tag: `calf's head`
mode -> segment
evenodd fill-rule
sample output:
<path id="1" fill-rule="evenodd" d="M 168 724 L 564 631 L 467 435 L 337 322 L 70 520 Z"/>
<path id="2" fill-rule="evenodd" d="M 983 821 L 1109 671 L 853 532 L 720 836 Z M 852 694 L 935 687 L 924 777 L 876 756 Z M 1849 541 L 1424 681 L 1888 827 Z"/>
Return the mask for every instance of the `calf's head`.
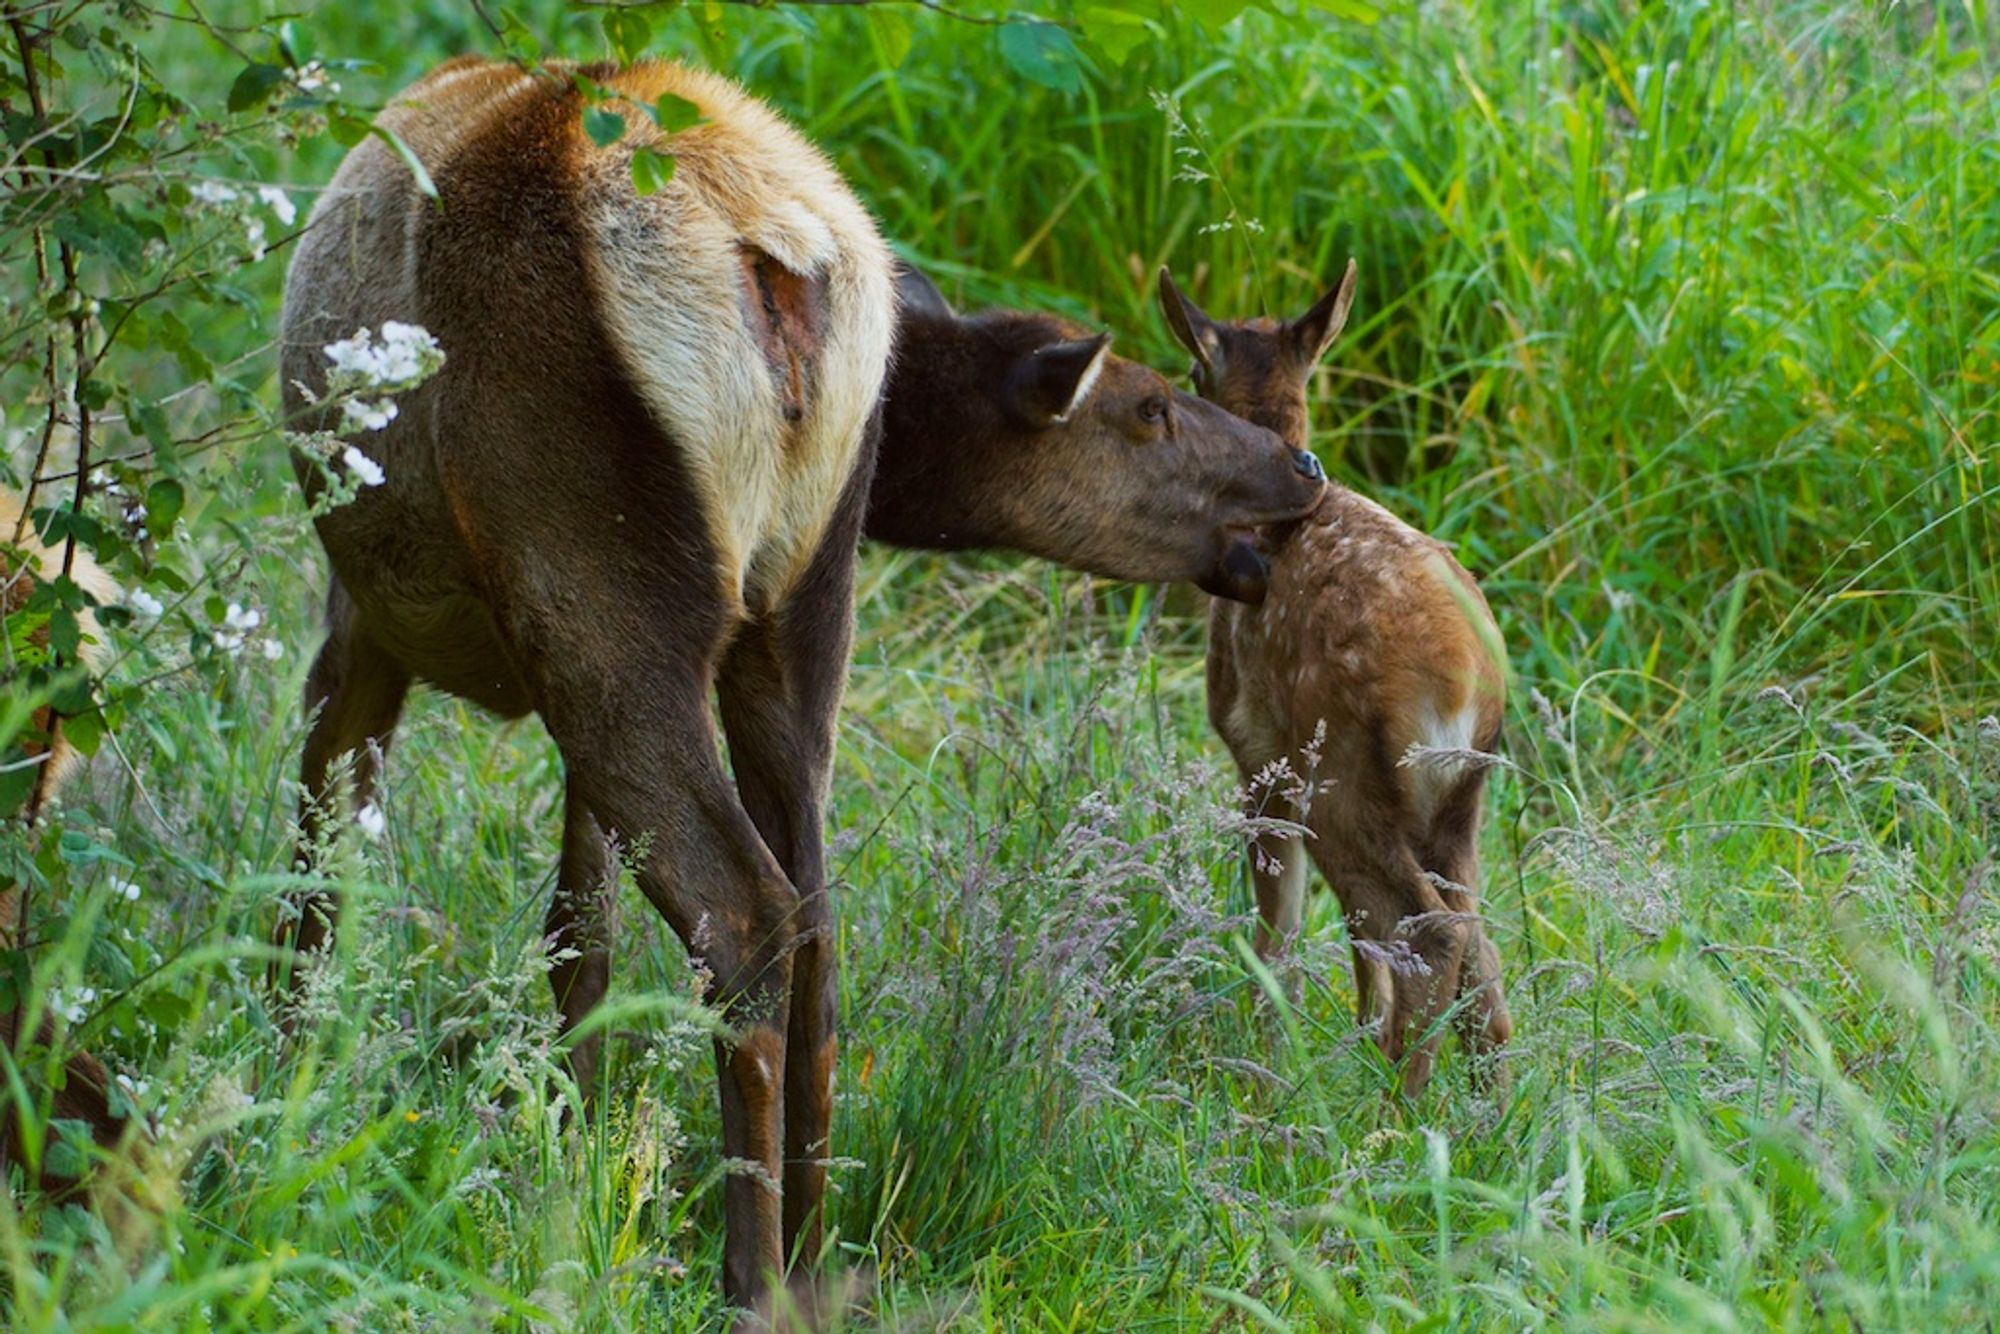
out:
<path id="1" fill-rule="evenodd" d="M 1340 283 L 1295 320 L 1283 322 L 1264 317 L 1238 322 L 1211 321 L 1178 287 L 1165 267 L 1159 273 L 1159 300 L 1175 338 L 1194 356 L 1192 375 L 1199 394 L 1234 414 L 1276 432 L 1291 448 L 1306 449 L 1309 431 L 1307 388 L 1313 369 L 1345 325 L 1354 295 L 1357 267 L 1351 258 Z"/>
<path id="2" fill-rule="evenodd" d="M 1214 405 L 1174 389 L 1160 374 L 1110 352 L 1110 339 L 1050 316 L 1008 311 L 961 317 L 922 274 L 905 266 L 899 275 L 900 321 L 897 353 L 883 407 L 883 437 L 869 519 L 870 535 L 903 545 L 937 548 L 996 547 L 1017 549 L 1097 574 L 1136 580 L 1188 580 L 1219 596 L 1260 601 L 1268 569 L 1254 542 L 1254 529 L 1309 513 L 1321 494 L 1325 477 L 1313 457 Z"/>

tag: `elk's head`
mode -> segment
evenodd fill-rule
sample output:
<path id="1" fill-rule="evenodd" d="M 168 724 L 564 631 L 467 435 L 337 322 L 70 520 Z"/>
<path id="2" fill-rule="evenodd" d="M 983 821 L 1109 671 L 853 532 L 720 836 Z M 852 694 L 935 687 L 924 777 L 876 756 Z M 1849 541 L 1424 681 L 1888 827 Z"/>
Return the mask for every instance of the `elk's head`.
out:
<path id="1" fill-rule="evenodd" d="M 884 433 L 869 521 L 870 535 L 905 545 L 945 548 L 986 546 L 1017 549 L 1105 576 L 1138 580 L 1189 580 L 1216 595 L 1254 602 L 1262 599 L 1268 568 L 1256 545 L 1255 529 L 1309 513 L 1323 492 L 1324 474 L 1312 455 L 1289 447 L 1273 433 L 1176 389 L 1155 371 L 1111 354 L 1109 338 L 1047 315 L 1002 311 L 961 317 L 923 275 L 905 266 L 898 275 L 901 315 L 898 350 L 883 408 Z"/>
<path id="2" fill-rule="evenodd" d="M 1275 432 L 1292 448 L 1304 450 L 1308 441 L 1307 387 L 1313 370 L 1344 326 L 1350 309 L 1356 282 L 1356 265 L 1351 258 L 1340 283 L 1295 320 L 1283 322 L 1264 317 L 1242 322 L 1215 322 L 1178 288 L 1166 267 L 1159 274 L 1159 302 L 1174 336 L 1194 357 L 1192 376 L 1199 394 L 1232 413 Z"/>

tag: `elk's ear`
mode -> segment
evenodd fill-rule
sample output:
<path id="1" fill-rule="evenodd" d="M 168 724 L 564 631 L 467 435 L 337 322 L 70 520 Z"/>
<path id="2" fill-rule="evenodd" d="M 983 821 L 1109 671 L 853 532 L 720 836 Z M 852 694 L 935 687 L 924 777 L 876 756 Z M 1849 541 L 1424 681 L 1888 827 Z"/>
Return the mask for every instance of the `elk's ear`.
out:
<path id="1" fill-rule="evenodd" d="M 1312 366 L 1322 358 L 1347 321 L 1356 286 L 1357 266 L 1351 257 L 1340 284 L 1320 298 L 1311 309 L 1287 326 L 1286 337 L 1294 353 L 1304 366 Z"/>
<path id="2" fill-rule="evenodd" d="M 1006 407 L 1019 419 L 1037 429 L 1065 421 L 1087 400 L 1109 354 L 1111 334 L 1105 333 L 1092 338 L 1046 344 L 1018 360 L 1008 378 L 1005 390 Z"/>
<path id="3" fill-rule="evenodd" d="M 1170 328 L 1179 342 L 1211 373 L 1220 372 L 1223 350 L 1221 337 L 1214 323 L 1175 284 L 1167 267 L 1163 266 L 1159 272 L 1158 288 L 1161 307 Z"/>
<path id="4" fill-rule="evenodd" d="M 934 283 L 918 269 L 904 261 L 897 259 L 895 276 L 898 305 L 902 311 L 917 312 L 941 318 L 952 318 L 955 313 Z"/>

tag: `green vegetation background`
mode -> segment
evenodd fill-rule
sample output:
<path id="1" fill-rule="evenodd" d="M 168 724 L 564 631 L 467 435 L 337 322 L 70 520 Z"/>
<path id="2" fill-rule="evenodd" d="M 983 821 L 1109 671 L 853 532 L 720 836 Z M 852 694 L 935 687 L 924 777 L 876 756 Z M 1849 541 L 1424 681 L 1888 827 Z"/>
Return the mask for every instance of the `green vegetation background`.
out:
<path id="1" fill-rule="evenodd" d="M 1274 1018 L 1238 946 L 1248 908 L 1232 772 L 1202 719 L 1200 605 L 1185 592 L 1110 586 L 1022 561 L 864 553 L 858 639 L 834 792 L 844 1022 L 833 1212 L 841 1261 L 875 1271 L 871 1310 L 893 1328 L 1962 1328 L 2000 1310 L 2000 914 L 1989 875 L 2000 811 L 1999 548 L 1991 499 L 2000 482 L 2000 21 L 1990 4 L 1580 2 L 1267 11 L 1210 3 L 1132 21 L 1082 5 L 1079 45 L 1009 63 L 996 28 L 925 9 L 649 8 L 648 50 L 720 68 L 784 109 L 835 158 L 895 242 L 963 305 L 1038 304 L 1114 330 L 1124 353 L 1180 367 L 1150 297 L 1162 261 L 1213 314 L 1294 313 L 1357 256 L 1357 315 L 1315 388 L 1316 446 L 1334 474 L 1457 545 L 1498 612 L 1516 673 L 1503 770 L 1491 788 L 1485 899 L 1518 1022 L 1509 1099 L 1482 1100 L 1452 1057 L 1423 1102 L 1399 1106 L 1374 1050 L 1355 1036 L 1339 915 L 1317 900 L 1297 1008 Z M 268 434 L 221 457 L 190 500 L 180 559 L 264 619 L 281 659 L 208 655 L 199 611 L 127 651 L 112 689 L 141 683 L 39 862 L 55 902 L 40 978 L 98 993 L 70 1036 L 107 1054 L 165 1128 L 174 1202 L 113 1224 L 29 1195 L 0 1203 L 0 1283 L 13 1329 L 697 1329 L 716 1321 L 720 1215 L 709 1059 L 681 952 L 628 888 L 609 1025 L 619 1034 L 604 1124 L 562 1129 L 538 936 L 559 830 L 560 768 L 536 725 L 503 729 L 434 694 L 415 701 L 390 760 L 386 837 L 348 846 L 341 868 L 356 901 L 306 1039 L 280 1043 L 258 982 L 271 901 L 286 883 L 303 669 L 315 647 L 320 565 L 279 448 Z M 501 47 L 472 5 L 214 6 L 258 60 L 283 16 L 358 102 L 378 102 L 446 55 Z M 280 245 L 199 316 L 250 394 L 274 403 L 271 339 L 286 252 Z M 244 61 L 185 20 L 156 17 L 136 40 L 216 121 Z M 226 135 L 189 156 L 190 171 L 284 185 L 303 206 L 335 166 L 337 145 L 237 152 Z M 512 7 L 552 55 L 607 55 L 603 8 Z"/>

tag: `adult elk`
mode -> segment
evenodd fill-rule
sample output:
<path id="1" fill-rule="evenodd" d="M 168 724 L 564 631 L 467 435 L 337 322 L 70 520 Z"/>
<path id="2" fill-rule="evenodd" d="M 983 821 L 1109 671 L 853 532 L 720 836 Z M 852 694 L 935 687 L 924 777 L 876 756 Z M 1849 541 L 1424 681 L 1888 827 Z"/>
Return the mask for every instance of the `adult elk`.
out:
<path id="1" fill-rule="evenodd" d="M 8 620 L 24 611 L 38 584 L 63 573 L 101 606 L 119 600 L 116 585 L 83 551 L 73 552 L 66 567 L 63 552 L 45 546 L 28 522 L 20 496 L 0 488 L 0 610 Z M 100 1147 L 115 1148 L 127 1131 L 127 1120 L 112 1113 L 109 1098 L 110 1079 L 102 1064 L 87 1052 L 76 1052 L 65 1061 L 63 1081 L 51 1098 L 53 1118 L 84 1121 Z M 76 766 L 76 753 L 53 725 L 51 711 L 45 706 L 31 718 L 32 738 L 21 745 L 28 758 L 40 760 L 25 812 L 31 826 Z M 24 899 L 20 885 L 0 883 L 0 950 L 14 950 L 22 942 Z M 21 1131 L 11 1095 L 0 1090 L 0 1167 L 19 1155 Z M 96 671 L 103 667 L 104 638 L 94 616 L 87 609 L 79 614 L 82 662 Z M 0 1007 L 0 1043 L 12 1052 L 19 1035 L 19 1003 Z M 35 1029 L 36 1042 L 50 1044 L 56 1035 L 51 1017 L 45 1011 Z M 39 651 L 47 648 L 49 629 L 42 625 L 29 632 L 28 643 Z M 63 1185 L 61 1178 L 44 1170 L 44 1182 Z"/>
<path id="2" fill-rule="evenodd" d="M 1176 390 L 1157 371 L 1108 354 L 1109 335 L 1092 335 L 1050 315 L 1003 310 L 959 315 L 921 272 L 906 266 L 899 271 L 900 324 L 896 362 L 884 405 L 884 436 L 869 505 L 866 535 L 895 545 L 931 549 L 1002 548 L 1020 551 L 1114 578 L 1191 581 L 1218 596 L 1252 602 L 1263 596 L 1265 564 L 1254 543 L 1257 527 L 1302 515 L 1319 499 L 1325 477 L 1315 457 L 1211 404 Z"/>
<path id="3" fill-rule="evenodd" d="M 1353 939 L 1358 1008 L 1413 1096 L 1427 1083 L 1435 1060 L 1437 1022 L 1454 1004 L 1460 1039 L 1473 1054 L 1491 1053 L 1511 1035 L 1497 955 L 1478 918 L 1478 835 L 1485 784 L 1484 754 L 1498 742 L 1506 673 L 1497 629 L 1478 584 L 1444 546 L 1348 488 L 1332 484 L 1304 522 L 1268 530 L 1270 586 L 1262 604 L 1213 603 L 1207 664 L 1209 717 L 1239 765 L 1253 814 L 1266 804 L 1272 765 L 1306 763 L 1297 821 L 1311 834 L 1311 858 L 1338 896 Z M 1211 321 L 1161 269 L 1158 294 L 1169 325 L 1194 358 L 1193 377 L 1201 395 L 1305 448 L 1310 375 L 1346 322 L 1357 276 L 1351 260 L 1341 283 L 1296 320 Z M 1264 834 L 1252 854 L 1259 923 L 1255 947 L 1267 959 L 1283 951 L 1299 929 L 1308 880 L 1300 836 Z"/>
<path id="4" fill-rule="evenodd" d="M 369 444 L 387 479 L 315 520 L 332 569 L 326 641 L 307 681 L 306 836 L 326 816 L 332 761 L 352 754 L 352 796 L 365 800 L 409 687 L 420 678 L 507 717 L 539 713 L 563 755 L 567 782 L 562 857 L 546 930 L 559 953 L 551 981 L 568 1028 L 604 995 L 609 949 L 598 900 L 611 840 L 647 850 L 638 885 L 707 970 L 734 1034 L 716 1043 L 725 1155 L 752 1165 L 725 1184 L 724 1295 L 756 1307 L 788 1256 L 817 1259 L 835 1056 L 835 963 L 821 824 L 852 625 L 852 569 L 875 464 L 896 308 L 892 263 L 869 218 L 830 165 L 771 111 L 722 78 L 667 64 L 541 71 L 461 58 L 400 94 L 381 119 L 425 166 L 440 196 L 430 202 L 389 148 L 371 141 L 352 150 L 316 209 L 288 278 L 282 364 L 289 409 L 307 411 L 329 341 L 393 318 L 426 326 L 449 359 Z M 1124 479 L 1146 467 L 1140 448 L 1109 458 L 1111 392 L 1137 375 L 1099 346 L 1082 356 L 1066 328 L 1042 325 L 1044 337 L 997 364 L 905 343 L 896 385 L 927 384 L 956 405 L 1005 404 L 987 425 L 1024 442 L 1072 439 Z M 1309 508 L 1291 457 L 1273 437 L 1202 408 L 1215 493 L 1239 478 L 1264 478 L 1255 504 L 1211 504 L 1200 542 L 1145 523 L 1110 557 L 1097 531 L 1057 524 L 1036 550 L 1125 573 L 1255 591 L 1255 556 L 1222 534 Z M 586 81 L 627 102 L 625 140 L 599 149 L 582 128 Z M 302 902 L 284 934 L 302 950 L 323 944 L 336 904 L 323 897 Z M 649 197 L 629 184 L 634 146 L 670 150 L 677 170 Z M 640 110 L 670 92 L 697 105 L 701 122 L 667 137 Z M 998 503 L 978 541 L 1011 543 L 1034 516 Z M 707 702 L 714 690 L 736 782 L 722 770 Z M 579 1085 L 593 1087 L 594 1038 L 570 1052 Z M 948 467 L 931 481 L 939 498 L 963 493 L 966 476 Z M 301 461 L 302 485 L 316 495 L 321 465 Z"/>

